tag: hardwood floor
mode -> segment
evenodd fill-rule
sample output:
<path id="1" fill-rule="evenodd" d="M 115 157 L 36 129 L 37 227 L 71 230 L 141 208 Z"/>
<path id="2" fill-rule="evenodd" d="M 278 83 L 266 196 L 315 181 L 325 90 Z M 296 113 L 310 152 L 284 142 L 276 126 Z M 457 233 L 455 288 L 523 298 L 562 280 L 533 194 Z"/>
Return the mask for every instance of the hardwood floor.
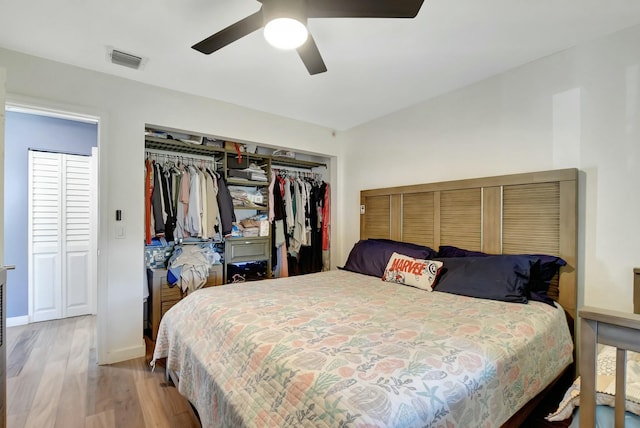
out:
<path id="1" fill-rule="evenodd" d="M 155 372 L 151 372 L 149 364 L 152 348 L 147 345 L 148 353 L 146 357 L 106 366 L 99 366 L 96 362 L 95 331 L 95 316 L 86 316 L 31 324 L 7 329 L 7 426 L 11 428 L 30 427 L 38 428 L 55 427 L 66 428 L 87 427 L 114 428 L 173 427 L 187 428 L 200 426 L 189 404 L 173 386 L 167 386 L 164 379 L 164 367 L 157 367 Z"/>

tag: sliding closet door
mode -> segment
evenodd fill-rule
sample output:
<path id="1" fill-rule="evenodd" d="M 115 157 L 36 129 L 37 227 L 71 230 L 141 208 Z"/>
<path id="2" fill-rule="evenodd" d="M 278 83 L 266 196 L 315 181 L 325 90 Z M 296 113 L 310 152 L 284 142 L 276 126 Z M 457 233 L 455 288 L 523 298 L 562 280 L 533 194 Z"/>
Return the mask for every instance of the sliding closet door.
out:
<path id="1" fill-rule="evenodd" d="M 30 179 L 29 190 L 29 265 L 30 321 L 40 321 L 82 315 L 92 313 L 91 276 L 91 178 L 90 157 L 30 151 L 29 156 Z"/>

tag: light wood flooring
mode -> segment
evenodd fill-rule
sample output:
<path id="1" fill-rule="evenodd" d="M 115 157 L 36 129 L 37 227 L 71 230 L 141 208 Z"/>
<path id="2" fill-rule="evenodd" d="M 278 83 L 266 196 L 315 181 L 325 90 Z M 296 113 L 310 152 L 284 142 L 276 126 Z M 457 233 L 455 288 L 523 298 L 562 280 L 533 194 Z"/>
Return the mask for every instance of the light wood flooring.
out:
<path id="1" fill-rule="evenodd" d="M 149 366 L 151 346 L 147 346 L 148 356 L 112 365 L 100 366 L 96 364 L 95 316 L 85 316 L 7 328 L 7 426 L 11 428 L 32 427 L 37 428 L 58 427 L 62 428 L 93 427 L 115 428 L 172 427 L 188 428 L 201 426 L 188 403 L 177 391 L 175 387 L 166 385 L 164 377 L 164 367 L 158 367 L 152 373 Z"/>

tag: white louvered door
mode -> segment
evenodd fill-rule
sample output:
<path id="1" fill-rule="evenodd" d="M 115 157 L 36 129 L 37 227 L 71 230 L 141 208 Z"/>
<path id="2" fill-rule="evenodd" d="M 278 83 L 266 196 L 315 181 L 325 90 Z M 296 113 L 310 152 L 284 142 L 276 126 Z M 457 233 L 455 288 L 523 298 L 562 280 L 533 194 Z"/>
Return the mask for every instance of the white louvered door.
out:
<path id="1" fill-rule="evenodd" d="M 35 322 L 81 315 L 93 313 L 91 245 L 92 236 L 91 157 L 30 151 L 29 156 L 30 179 L 29 192 L 30 209 L 29 230 L 30 257 L 29 264 L 30 320 Z"/>
<path id="2" fill-rule="evenodd" d="M 29 259 L 30 317 L 31 321 L 43 321 L 62 317 L 62 268 L 61 264 L 62 252 L 62 203 L 61 199 L 62 191 L 62 158 L 60 154 L 35 152 L 29 151 L 29 204 L 30 221 L 29 226 L 29 242 L 30 246 Z"/>
<path id="3" fill-rule="evenodd" d="M 63 268 L 62 287 L 63 294 L 62 298 L 63 312 L 63 317 L 77 316 L 91 313 L 91 295 L 90 291 L 91 277 L 91 265 L 90 261 L 91 243 L 91 158 L 87 156 L 63 155 L 63 259 L 66 264 Z"/>

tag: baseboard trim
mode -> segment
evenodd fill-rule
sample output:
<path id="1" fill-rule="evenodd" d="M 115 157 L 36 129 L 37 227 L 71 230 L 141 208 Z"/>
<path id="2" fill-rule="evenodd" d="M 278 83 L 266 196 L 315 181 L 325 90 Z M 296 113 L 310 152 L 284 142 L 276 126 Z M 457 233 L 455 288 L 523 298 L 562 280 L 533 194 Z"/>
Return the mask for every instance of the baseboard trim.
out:
<path id="1" fill-rule="evenodd" d="M 29 318 L 26 314 L 25 316 L 11 317 L 6 319 L 6 325 L 7 327 L 11 327 L 25 325 L 29 323 Z"/>
<path id="2" fill-rule="evenodd" d="M 120 362 L 129 360 L 145 356 L 146 352 L 146 346 L 144 340 L 142 340 L 141 345 L 133 347 L 110 351 L 107 352 L 107 361 L 101 362 L 100 360 L 99 364 L 114 364 Z"/>

